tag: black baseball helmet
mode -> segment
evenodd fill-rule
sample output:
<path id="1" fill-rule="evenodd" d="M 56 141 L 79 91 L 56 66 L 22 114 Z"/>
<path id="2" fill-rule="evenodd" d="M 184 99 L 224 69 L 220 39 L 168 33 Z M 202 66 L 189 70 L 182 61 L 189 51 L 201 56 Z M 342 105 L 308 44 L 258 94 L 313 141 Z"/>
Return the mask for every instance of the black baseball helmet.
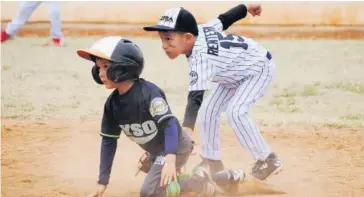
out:
<path id="1" fill-rule="evenodd" d="M 83 58 L 91 61 L 96 62 L 96 58 L 100 58 L 105 59 L 111 61 L 111 64 L 107 70 L 107 75 L 108 79 L 116 83 L 125 81 L 130 80 L 134 80 L 139 78 L 143 70 L 144 66 L 144 58 L 142 52 L 138 46 L 128 39 L 122 37 L 116 36 L 109 36 L 101 39 L 94 43 L 90 49 L 85 49 L 77 50 L 78 55 Z M 92 75 L 95 81 L 99 84 L 103 84 L 99 76 L 99 68 L 95 64 L 92 69 Z"/>

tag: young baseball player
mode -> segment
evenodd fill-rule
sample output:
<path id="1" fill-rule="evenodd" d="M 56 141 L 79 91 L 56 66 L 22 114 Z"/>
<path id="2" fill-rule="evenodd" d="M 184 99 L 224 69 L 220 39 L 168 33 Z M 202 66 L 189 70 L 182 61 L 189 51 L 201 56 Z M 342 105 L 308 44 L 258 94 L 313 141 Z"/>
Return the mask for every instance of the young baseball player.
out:
<path id="1" fill-rule="evenodd" d="M 199 128 L 202 139 L 202 153 L 203 163 L 209 164 L 212 172 L 223 170 L 220 152 L 220 117 L 222 112 L 226 111 L 228 120 L 241 144 L 248 150 L 256 162 L 252 170 L 252 175 L 259 179 L 263 180 L 272 174 L 279 171 L 281 167 L 281 163 L 277 156 L 273 153 L 249 114 L 249 110 L 256 101 L 263 96 L 274 75 L 275 65 L 270 52 L 252 39 L 232 34 L 226 34 L 224 31 L 235 22 L 245 17 L 249 11 L 253 16 L 262 14 L 260 5 L 238 5 L 209 22 L 198 26 L 194 17 L 190 12 L 181 7 L 168 9 L 162 16 L 156 26 L 143 27 L 147 31 L 158 31 L 164 51 L 169 58 L 173 59 L 182 54 L 186 56 L 189 66 L 189 88 L 188 101 L 183 126 L 192 130 L 196 121 L 197 111 L 199 111 Z M 211 81 L 215 84 L 207 98 L 203 98 L 205 90 L 209 89 Z"/>
<path id="2" fill-rule="evenodd" d="M 92 75 L 97 84 L 102 84 L 108 89 L 114 89 L 105 103 L 101 127 L 101 135 L 102 139 L 98 186 L 96 190 L 91 196 L 102 197 L 108 184 L 117 144 L 117 140 L 123 130 L 127 137 L 136 143 L 153 157 L 153 163 L 148 172 L 140 191 L 140 197 L 172 197 L 191 192 L 207 196 L 213 196 L 217 190 L 211 180 L 235 186 L 244 179 L 244 173 L 239 170 L 232 170 L 216 173 L 211 178 L 208 166 L 201 166 L 194 169 L 192 173 L 178 175 L 175 173 L 185 165 L 193 148 L 192 141 L 187 132 L 183 131 L 178 121 L 171 111 L 164 93 L 158 86 L 140 77 L 144 66 L 144 57 L 138 46 L 128 39 L 116 36 L 111 36 L 99 40 L 89 49 L 77 50 L 78 56 L 96 63 L 92 68 Z"/>
<path id="3" fill-rule="evenodd" d="M 18 11 L 16 15 L 8 25 L 7 24 L 6 30 L 2 30 L 1 35 L 1 42 L 5 42 L 6 41 L 17 34 L 18 30 L 24 25 L 32 14 L 35 9 L 42 3 L 42 1 L 25 1 L 27 2 L 22 2 Z M 51 25 L 51 31 L 52 37 L 51 41 L 53 45 L 58 47 L 61 46 L 61 40 L 63 36 L 61 29 L 61 28 L 60 6 L 58 1 L 46 1 L 48 2 L 44 2 L 48 7 L 49 9 L 49 13 Z M 50 43 L 46 43 L 44 46 L 48 45 Z"/>

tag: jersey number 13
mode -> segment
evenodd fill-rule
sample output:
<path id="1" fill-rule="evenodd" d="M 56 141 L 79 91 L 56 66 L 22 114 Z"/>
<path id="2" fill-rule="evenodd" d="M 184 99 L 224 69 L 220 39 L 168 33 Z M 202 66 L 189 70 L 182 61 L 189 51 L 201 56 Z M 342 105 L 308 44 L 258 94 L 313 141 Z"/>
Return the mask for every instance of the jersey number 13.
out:
<path id="1" fill-rule="evenodd" d="M 245 43 L 243 38 L 237 35 L 233 34 L 228 34 L 225 36 L 224 37 L 221 33 L 217 32 L 218 38 L 220 41 L 220 46 L 224 48 L 229 49 L 232 47 L 236 47 L 245 49 L 246 51 L 248 48 L 248 44 Z"/>

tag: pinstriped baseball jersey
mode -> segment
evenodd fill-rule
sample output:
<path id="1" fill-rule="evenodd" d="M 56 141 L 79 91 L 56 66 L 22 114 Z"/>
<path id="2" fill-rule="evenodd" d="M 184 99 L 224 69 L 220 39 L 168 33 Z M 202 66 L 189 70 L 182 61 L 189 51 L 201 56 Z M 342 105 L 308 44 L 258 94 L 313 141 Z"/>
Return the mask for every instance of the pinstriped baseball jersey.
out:
<path id="1" fill-rule="evenodd" d="M 202 158 L 217 160 L 221 160 L 220 147 L 220 113 L 226 112 L 228 121 L 242 146 L 249 150 L 254 159 L 264 161 L 270 155 L 271 151 L 269 146 L 261 135 L 259 130 L 249 115 L 249 110 L 256 101 L 263 96 L 272 80 L 274 75 L 275 67 L 271 54 L 263 47 L 257 43 L 252 39 L 237 35 L 224 33 L 223 29 L 228 27 L 236 20 L 238 16 L 232 16 L 239 12 L 246 12 L 246 6 L 239 5 L 206 24 L 198 26 L 193 15 L 183 8 L 174 8 L 168 9 L 164 15 L 160 18 L 158 25 L 145 27 L 144 30 L 149 31 L 188 32 L 197 36 L 191 54 L 188 54 L 189 72 L 190 80 L 189 87 L 189 91 L 205 90 L 210 89 L 210 83 L 214 82 L 216 86 L 212 87 L 210 92 L 203 100 L 198 112 L 200 129 L 200 133 L 202 137 L 201 146 L 201 154 Z M 241 17 L 247 13 L 241 13 Z"/>
<path id="2" fill-rule="evenodd" d="M 234 84 L 248 76 L 261 72 L 262 69 L 266 61 L 267 50 L 252 39 L 232 34 L 225 34 L 220 20 L 216 18 L 208 23 L 199 26 L 199 33 L 191 54 L 188 58 L 189 66 L 189 74 L 190 78 L 189 91 L 202 90 L 209 89 L 210 82 L 213 82 L 221 84 Z"/>

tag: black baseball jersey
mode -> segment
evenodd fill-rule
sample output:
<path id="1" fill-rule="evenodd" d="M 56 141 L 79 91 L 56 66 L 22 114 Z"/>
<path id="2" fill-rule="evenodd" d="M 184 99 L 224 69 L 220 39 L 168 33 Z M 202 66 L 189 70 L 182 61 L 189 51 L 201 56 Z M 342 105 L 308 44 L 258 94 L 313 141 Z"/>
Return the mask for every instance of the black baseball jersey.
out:
<path id="1" fill-rule="evenodd" d="M 163 121 L 171 117 L 174 117 L 166 100 L 164 92 L 154 84 L 143 79 L 138 79 L 130 89 L 124 94 L 120 95 L 116 89 L 107 100 L 104 107 L 104 112 L 102 122 L 101 136 L 115 138 L 119 138 L 122 131 L 133 141 L 141 146 L 144 150 L 153 154 L 162 154 L 165 149 L 165 143 L 164 129 L 167 125 L 169 121 Z M 181 136 L 181 128 L 179 125 L 178 128 L 179 136 Z M 183 140 L 184 139 L 179 139 L 179 146 Z M 183 151 L 182 149 L 177 152 Z"/>

